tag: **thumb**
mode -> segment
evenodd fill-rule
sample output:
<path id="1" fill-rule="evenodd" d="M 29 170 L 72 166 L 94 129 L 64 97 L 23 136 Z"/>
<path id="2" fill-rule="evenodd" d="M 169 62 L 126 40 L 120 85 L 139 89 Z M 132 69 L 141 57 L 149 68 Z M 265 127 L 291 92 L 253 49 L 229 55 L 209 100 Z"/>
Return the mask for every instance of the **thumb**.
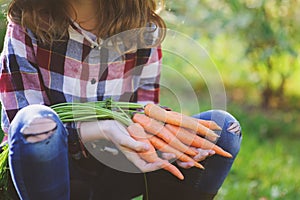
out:
<path id="1" fill-rule="evenodd" d="M 148 151 L 150 149 L 149 144 L 142 142 L 136 141 L 136 144 L 134 148 L 135 151 L 140 152 Z"/>
<path id="2" fill-rule="evenodd" d="M 149 150 L 150 148 L 149 144 L 143 142 L 137 141 L 130 137 L 129 136 L 128 140 L 122 142 L 120 145 L 131 149 L 137 152 L 143 152 Z"/>

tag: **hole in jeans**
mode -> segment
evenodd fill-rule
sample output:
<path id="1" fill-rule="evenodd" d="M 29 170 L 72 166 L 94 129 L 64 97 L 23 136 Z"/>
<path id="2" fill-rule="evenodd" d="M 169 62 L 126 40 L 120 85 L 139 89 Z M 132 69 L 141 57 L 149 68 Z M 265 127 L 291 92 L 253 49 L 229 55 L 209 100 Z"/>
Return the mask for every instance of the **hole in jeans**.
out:
<path id="1" fill-rule="evenodd" d="M 53 134 L 57 127 L 57 124 L 52 120 L 48 118 L 37 118 L 33 120 L 25 127 L 24 127 L 22 131 L 23 135 L 27 141 L 33 143 L 42 141 L 48 138 Z"/>
<path id="2" fill-rule="evenodd" d="M 240 135 L 241 133 L 241 128 L 239 124 L 240 123 L 234 122 L 232 123 L 231 123 L 227 130 L 228 131 L 235 134 Z"/>

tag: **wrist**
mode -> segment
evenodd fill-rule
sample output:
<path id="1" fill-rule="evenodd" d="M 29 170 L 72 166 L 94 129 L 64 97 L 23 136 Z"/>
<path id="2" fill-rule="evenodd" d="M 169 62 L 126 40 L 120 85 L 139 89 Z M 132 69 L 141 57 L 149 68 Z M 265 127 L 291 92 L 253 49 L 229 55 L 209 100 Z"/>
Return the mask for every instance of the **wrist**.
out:
<path id="1" fill-rule="evenodd" d="M 103 123 L 102 119 L 101 121 L 82 122 L 81 121 L 78 125 L 78 132 L 80 137 L 83 142 L 94 141 L 92 140 L 106 139 L 105 134 L 104 134 L 107 128 Z"/>

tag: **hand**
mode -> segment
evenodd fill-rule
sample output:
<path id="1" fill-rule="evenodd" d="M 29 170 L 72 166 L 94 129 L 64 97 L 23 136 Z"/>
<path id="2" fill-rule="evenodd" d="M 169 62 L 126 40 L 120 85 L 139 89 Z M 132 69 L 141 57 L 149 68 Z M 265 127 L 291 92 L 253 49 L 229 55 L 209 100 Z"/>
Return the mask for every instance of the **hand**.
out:
<path id="1" fill-rule="evenodd" d="M 140 152 L 146 151 L 150 149 L 149 148 L 148 144 L 134 140 L 123 125 L 116 121 L 110 120 L 109 119 L 106 123 L 105 127 L 108 127 L 107 133 L 105 133 L 106 139 L 111 141 L 115 144 L 118 149 L 120 149 L 127 158 L 129 160 L 143 172 L 147 172 L 154 171 L 161 168 L 165 165 L 167 161 L 161 161 L 150 163 L 147 162 L 142 159 L 138 154 Z"/>
<path id="2" fill-rule="evenodd" d="M 216 153 L 212 150 L 206 150 L 199 148 L 195 148 L 199 153 L 194 157 L 192 158 L 196 161 L 199 162 L 204 160 L 209 156 L 211 156 L 215 154 Z M 190 168 L 194 166 L 194 163 L 192 162 L 184 162 L 177 160 L 177 165 L 185 169 L 186 169 Z M 162 157 L 167 160 L 175 159 L 175 155 L 171 153 L 162 153 Z"/>
<path id="3" fill-rule="evenodd" d="M 115 144 L 116 147 L 123 152 L 123 153 L 127 158 L 130 161 L 143 172 L 147 172 L 154 171 L 161 168 L 165 165 L 167 161 L 161 161 L 152 163 L 148 163 L 139 157 L 138 153 L 140 152 L 147 151 L 149 148 L 148 144 L 134 140 L 129 134 L 125 127 L 120 123 L 114 120 L 101 120 L 97 122 L 85 122 L 81 124 L 80 132 L 82 141 L 85 142 L 101 139 L 105 139 L 110 141 Z"/>

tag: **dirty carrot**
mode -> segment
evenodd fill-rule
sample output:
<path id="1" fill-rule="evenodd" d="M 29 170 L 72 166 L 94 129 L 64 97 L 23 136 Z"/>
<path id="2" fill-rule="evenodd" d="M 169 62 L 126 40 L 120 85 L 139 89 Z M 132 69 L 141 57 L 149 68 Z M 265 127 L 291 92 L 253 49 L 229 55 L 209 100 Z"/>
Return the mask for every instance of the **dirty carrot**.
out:
<path id="1" fill-rule="evenodd" d="M 146 115 L 150 116 L 150 117 L 163 122 L 191 129 L 195 131 L 199 134 L 203 136 L 208 138 L 210 140 L 215 141 L 219 136 L 213 131 L 199 123 L 198 123 L 193 119 L 192 118 L 185 115 L 179 114 L 173 114 L 176 112 L 173 112 L 167 111 L 157 105 L 153 104 L 154 103 L 150 103 L 145 106 L 144 111 Z M 187 116 L 185 117 L 182 116 Z"/>
<path id="2" fill-rule="evenodd" d="M 197 150 L 191 148 L 184 144 L 177 138 L 167 129 L 165 128 L 163 123 L 162 123 L 143 114 L 138 113 L 133 116 L 132 120 L 135 122 L 140 124 L 147 132 L 157 136 L 164 140 L 166 143 L 182 152 L 183 152 L 191 156 L 195 156 L 198 154 Z"/>
<path id="3" fill-rule="evenodd" d="M 204 168 L 201 164 L 197 162 L 192 158 L 185 154 L 170 146 L 165 142 L 161 139 L 156 136 L 150 136 L 149 139 L 152 145 L 157 149 L 163 152 L 169 153 L 173 153 L 176 157 L 178 159 L 181 161 L 186 162 L 193 162 L 195 167 L 202 169 L 204 169 Z"/>
<path id="4" fill-rule="evenodd" d="M 194 134 L 186 129 L 176 126 L 170 124 L 166 124 L 165 127 L 181 141 L 187 145 L 190 145 L 197 148 L 208 149 L 214 150 L 216 153 L 217 154 L 218 154 L 225 157 L 232 158 L 232 155 L 224 150 L 220 147 L 213 143 L 195 134 Z"/>
<path id="5" fill-rule="evenodd" d="M 159 161 L 162 161 L 162 159 L 158 157 L 158 156 L 155 149 L 147 138 L 148 136 L 145 132 L 142 126 L 137 123 L 133 123 L 127 127 L 127 129 L 129 133 L 132 137 L 138 141 L 144 142 L 145 143 L 149 145 L 149 150 L 145 152 L 142 152 L 138 153 L 142 159 L 143 159 L 147 162 L 151 163 Z M 163 165 L 163 169 L 167 170 L 181 180 L 185 179 L 184 178 L 183 174 L 179 171 L 179 169 L 170 163 L 168 163 L 167 160 L 165 165 Z"/>

